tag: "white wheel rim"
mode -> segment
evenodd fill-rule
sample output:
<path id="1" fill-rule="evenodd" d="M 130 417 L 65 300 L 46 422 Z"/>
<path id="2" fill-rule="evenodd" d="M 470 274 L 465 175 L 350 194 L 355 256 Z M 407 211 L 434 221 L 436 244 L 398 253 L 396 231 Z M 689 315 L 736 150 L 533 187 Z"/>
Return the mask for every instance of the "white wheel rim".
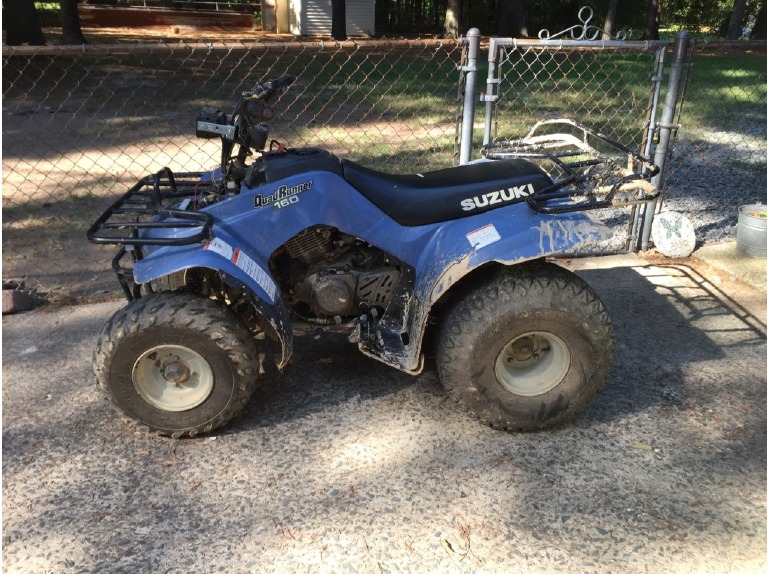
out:
<path id="1" fill-rule="evenodd" d="M 155 408 L 166 411 L 177 412 L 193 409 L 203 403 L 210 395 L 214 386 L 213 372 L 208 362 L 197 352 L 187 347 L 175 345 L 159 345 L 145 351 L 136 361 L 132 370 L 132 379 L 134 387 L 140 397 Z"/>
<path id="2" fill-rule="evenodd" d="M 570 367 L 571 357 L 569 349 L 561 338 L 551 333 L 543 332 L 528 332 L 513 339 L 504 346 L 495 361 L 495 374 L 499 383 L 511 393 L 524 396 L 536 396 L 552 390 L 564 379 Z"/>

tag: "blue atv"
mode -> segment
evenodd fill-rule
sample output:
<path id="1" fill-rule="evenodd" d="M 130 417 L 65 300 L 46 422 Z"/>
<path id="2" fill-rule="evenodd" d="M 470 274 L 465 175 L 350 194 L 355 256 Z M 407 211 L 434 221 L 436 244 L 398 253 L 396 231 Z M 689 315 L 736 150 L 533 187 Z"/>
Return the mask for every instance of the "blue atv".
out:
<path id="1" fill-rule="evenodd" d="M 94 350 L 96 379 L 118 411 L 159 434 L 173 437 L 194 436 L 223 426 L 245 406 L 264 371 L 261 358 L 272 357 L 280 370 L 290 361 L 295 333 L 344 332 L 363 354 L 415 376 L 423 370 L 427 329 L 435 330 L 435 360 L 441 382 L 452 399 L 483 422 L 497 429 L 534 430 L 568 421 L 594 397 L 609 374 L 614 354 L 613 328 L 605 306 L 583 279 L 546 259 L 610 237 L 609 229 L 586 215 L 589 209 L 649 202 L 657 193 L 648 181 L 659 170 L 637 153 L 573 121 L 541 121 L 525 138 L 486 146 L 482 161 L 412 176 L 382 173 L 315 148 L 292 149 L 269 141 L 270 102 L 294 81 L 286 76 L 262 82 L 241 97 L 231 114 L 208 108 L 198 113 L 196 135 L 222 139 L 221 165 L 207 173 L 173 173 L 167 168 L 138 182 L 91 225 L 89 241 L 120 246 L 112 265 L 128 301 L 104 326 Z"/>

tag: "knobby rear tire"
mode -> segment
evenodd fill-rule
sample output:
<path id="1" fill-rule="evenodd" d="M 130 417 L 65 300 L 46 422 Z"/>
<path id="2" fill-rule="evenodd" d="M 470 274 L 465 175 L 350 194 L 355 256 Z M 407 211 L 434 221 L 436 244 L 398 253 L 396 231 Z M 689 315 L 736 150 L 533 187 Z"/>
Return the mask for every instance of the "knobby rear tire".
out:
<path id="1" fill-rule="evenodd" d="M 441 382 L 451 397 L 468 411 L 493 428 L 509 430 L 533 430 L 561 424 L 571 419 L 596 395 L 609 374 L 614 356 L 614 334 L 608 312 L 591 287 L 578 276 L 554 264 L 538 261 L 500 269 L 456 299 L 443 320 L 438 338 L 437 365 Z"/>

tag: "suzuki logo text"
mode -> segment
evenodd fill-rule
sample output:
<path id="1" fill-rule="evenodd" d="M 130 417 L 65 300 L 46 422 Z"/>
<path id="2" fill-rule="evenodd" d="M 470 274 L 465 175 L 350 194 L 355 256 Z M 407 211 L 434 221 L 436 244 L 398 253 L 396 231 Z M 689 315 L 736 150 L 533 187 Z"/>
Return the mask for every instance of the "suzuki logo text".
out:
<path id="1" fill-rule="evenodd" d="M 503 189 L 460 201 L 463 211 L 468 211 L 497 204 L 506 203 L 518 199 L 522 199 L 534 193 L 534 189 L 531 183 L 525 185 Z"/>

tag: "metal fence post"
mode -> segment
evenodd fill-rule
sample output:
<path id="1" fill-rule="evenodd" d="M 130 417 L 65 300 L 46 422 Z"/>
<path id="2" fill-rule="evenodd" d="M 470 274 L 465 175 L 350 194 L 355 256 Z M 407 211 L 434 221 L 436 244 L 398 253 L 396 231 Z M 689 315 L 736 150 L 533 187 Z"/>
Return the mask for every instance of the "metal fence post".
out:
<path id="1" fill-rule="evenodd" d="M 687 55 L 690 44 L 690 37 L 688 31 L 679 31 L 677 35 L 674 47 L 674 53 L 666 96 L 659 126 L 659 140 L 655 152 L 654 162 L 660 169 L 660 173 L 652 179 L 652 183 L 658 188 L 662 185 L 672 132 L 680 127 L 674 120 L 683 73 L 683 71 L 687 64 Z M 645 209 L 640 249 L 643 251 L 648 249 L 653 220 L 658 200 L 654 201 L 646 205 Z"/>
<path id="2" fill-rule="evenodd" d="M 645 126 L 642 155 L 649 158 L 652 153 L 654 139 L 657 126 L 657 113 L 661 89 L 664 78 L 666 47 L 660 47 L 655 54 L 655 68 L 651 80 L 652 82 L 648 115 Z M 641 228 L 640 222 L 644 214 L 642 205 L 636 205 L 631 208 L 631 221 L 629 227 L 629 235 L 626 245 L 626 250 L 632 252 L 637 251 Z"/>
<path id="3" fill-rule="evenodd" d="M 471 160 L 475 111 L 475 97 L 478 57 L 480 45 L 480 29 L 472 28 L 467 32 L 468 52 L 466 65 L 460 68 L 461 72 L 465 74 L 464 102 L 463 107 L 459 164 L 465 164 Z"/>
<path id="4" fill-rule="evenodd" d="M 496 38 L 491 38 L 488 51 L 488 73 L 486 94 L 482 95 L 482 99 L 485 103 L 485 114 L 483 140 L 483 145 L 487 145 L 491 141 L 492 123 L 492 119 L 495 104 L 497 97 L 495 93 L 497 84 L 499 84 L 499 80 L 495 78 L 499 50 Z"/>

